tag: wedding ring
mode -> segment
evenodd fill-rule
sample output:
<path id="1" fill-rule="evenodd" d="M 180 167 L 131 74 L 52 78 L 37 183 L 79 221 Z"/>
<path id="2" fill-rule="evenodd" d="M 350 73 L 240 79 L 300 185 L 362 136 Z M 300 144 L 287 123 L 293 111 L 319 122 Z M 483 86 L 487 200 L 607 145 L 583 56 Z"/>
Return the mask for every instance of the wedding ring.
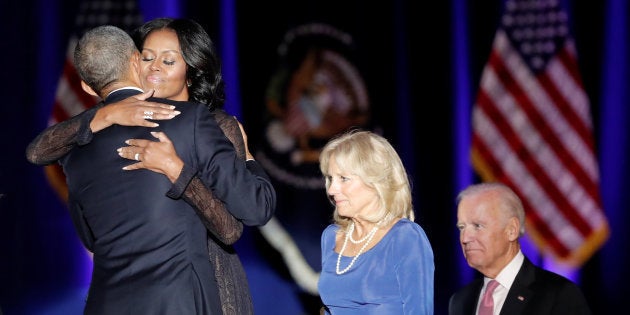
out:
<path id="1" fill-rule="evenodd" d="M 144 111 L 144 115 L 143 118 L 146 119 L 153 119 L 153 112 L 151 111 Z"/>
<path id="2" fill-rule="evenodd" d="M 134 158 L 135 160 L 139 161 L 139 153 L 135 153 Z"/>

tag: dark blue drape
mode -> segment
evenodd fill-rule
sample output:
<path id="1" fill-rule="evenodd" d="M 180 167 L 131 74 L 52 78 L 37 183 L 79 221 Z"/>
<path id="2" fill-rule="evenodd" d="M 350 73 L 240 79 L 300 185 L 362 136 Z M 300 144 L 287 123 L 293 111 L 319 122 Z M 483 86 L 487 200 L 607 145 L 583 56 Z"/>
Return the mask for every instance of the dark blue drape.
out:
<path id="1" fill-rule="evenodd" d="M 608 0 L 605 11 L 604 39 L 601 65 L 601 94 L 597 100 L 600 105 L 600 119 L 596 122 L 600 130 L 598 141 L 600 150 L 601 190 L 604 206 L 610 225 L 611 237 L 601 251 L 601 261 L 599 267 L 592 272 L 597 274 L 592 281 L 599 279 L 602 283 L 594 283 L 593 287 L 602 289 L 600 294 L 608 296 L 616 303 L 620 305 L 626 297 L 619 288 L 625 287 L 625 280 L 630 279 L 630 275 L 627 267 L 630 256 L 627 249 L 630 236 L 628 230 L 624 223 L 629 219 L 627 208 L 630 201 L 629 195 L 625 190 L 628 184 L 630 150 L 628 123 L 630 118 L 628 85 L 630 81 L 629 44 L 628 38 L 629 16 L 627 0 Z M 596 303 L 605 303 L 603 300 Z"/>
<path id="2" fill-rule="evenodd" d="M 470 111 L 483 65 L 487 60 L 499 17 L 502 0 L 486 1 L 457 0 L 428 2 L 399 0 L 378 5 L 342 3 L 338 1 L 281 1 L 272 7 L 264 3 L 237 3 L 231 0 L 215 1 L 140 0 L 139 5 L 146 19 L 162 16 L 184 16 L 194 18 L 205 25 L 221 51 L 228 91 L 228 110 L 242 119 L 251 140 L 260 136 L 260 115 L 264 108 L 264 93 L 275 63 L 276 49 L 287 29 L 306 22 L 320 21 L 333 24 L 354 36 L 358 64 L 368 87 L 374 119 L 399 150 L 413 181 L 415 207 L 419 222 L 426 231 L 434 248 L 436 260 L 436 314 L 446 314 L 448 296 L 473 275 L 462 258 L 455 227 L 455 193 L 475 179 L 469 165 Z M 4 97 L 0 110 L 2 146 L 0 152 L 0 304 L 5 314 L 79 314 L 89 281 L 90 261 L 74 232 L 65 206 L 48 185 L 42 168 L 29 164 L 24 157 L 25 147 L 47 124 L 79 0 L 30 0 L 6 2 L 1 10 L 3 35 L 2 48 L 4 63 L 0 86 Z M 629 98 L 626 87 L 630 82 L 628 56 L 628 6 L 626 0 L 609 0 L 600 2 L 571 2 L 570 13 L 584 86 L 590 98 L 601 174 L 601 192 L 611 231 L 611 237 L 601 250 L 579 270 L 578 280 L 597 314 L 623 308 L 625 280 L 630 278 L 626 267 L 630 262 L 627 246 L 630 237 L 623 224 L 628 221 L 629 194 L 624 191 L 630 177 Z M 259 247 L 255 229 L 249 229 L 237 247 L 247 270 L 257 314 L 281 314 L 310 313 L 314 306 L 307 303 L 285 272 L 266 265 L 260 256 L 268 253 Z"/>

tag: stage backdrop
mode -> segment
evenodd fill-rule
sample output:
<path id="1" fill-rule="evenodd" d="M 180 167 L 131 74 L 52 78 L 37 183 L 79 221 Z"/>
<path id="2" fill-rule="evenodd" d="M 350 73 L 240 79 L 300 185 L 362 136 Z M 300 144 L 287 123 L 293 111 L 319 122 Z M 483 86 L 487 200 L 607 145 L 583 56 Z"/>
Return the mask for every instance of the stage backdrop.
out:
<path id="1" fill-rule="evenodd" d="M 227 110 L 243 120 L 255 156 L 266 167 L 278 191 L 279 202 L 275 219 L 262 229 L 248 228 L 236 246 L 247 272 L 257 314 L 317 314 L 319 300 L 315 287 L 319 270 L 319 237 L 332 212 L 317 169 L 317 151 L 330 136 L 353 125 L 377 131 L 389 139 L 400 153 L 412 181 L 417 222 L 425 229 L 435 252 L 435 314 L 446 314 L 449 295 L 475 275 L 463 261 L 455 225 L 455 196 L 465 185 L 487 178 L 501 178 L 475 172 L 471 158 L 474 137 L 483 137 L 472 127 L 477 106 L 498 105 L 486 72 L 507 69 L 516 85 L 536 79 L 541 90 L 567 88 L 553 78 L 559 59 L 580 99 L 581 145 L 587 152 L 565 165 L 587 164 L 589 168 L 571 176 L 587 182 L 591 205 L 587 212 L 574 208 L 567 213 L 596 214 L 597 221 L 577 219 L 578 232 L 565 240 L 569 250 L 554 254 L 549 231 L 533 233 L 537 238 L 525 241 L 528 254 L 536 263 L 569 276 L 581 285 L 596 315 L 624 307 L 624 280 L 629 280 L 628 233 L 622 224 L 628 220 L 626 187 L 629 174 L 628 73 L 628 8 L 625 0 L 591 2 L 561 1 L 563 13 L 540 10 L 540 20 L 554 16 L 554 27 L 564 28 L 560 49 L 544 56 L 539 69 L 535 60 L 527 64 L 538 77 L 525 77 L 518 73 L 502 48 L 500 31 L 510 32 L 503 0 L 483 1 L 458 0 L 426 2 L 396 0 L 386 3 L 365 3 L 361 1 L 278 1 L 270 2 L 202 1 L 162 1 L 30 0 L 6 3 L 2 11 L 4 70 L 0 85 L 5 99 L 0 107 L 2 143 L 0 177 L 0 306 L 5 314 L 80 314 L 89 281 L 91 261 L 75 234 L 63 198 L 51 183 L 45 168 L 28 164 L 23 153 L 28 143 L 59 114 L 54 104 L 67 69 L 67 52 L 77 29 L 77 19 L 85 2 L 134 2 L 143 21 L 161 16 L 191 17 L 205 26 L 221 50 L 227 84 Z M 532 122 L 537 97 L 529 87 L 510 91 L 530 101 L 518 104 Z M 573 129 L 577 119 L 562 115 L 565 125 L 551 123 L 539 133 L 548 138 L 557 128 Z M 572 186 L 559 186 L 547 192 L 558 203 L 576 205 L 575 200 L 561 201 Z M 136 22 L 113 15 L 102 21 L 131 24 Z M 559 156 L 571 156 L 557 147 L 559 139 L 548 148 Z M 561 183 L 561 178 L 545 174 L 544 182 Z M 537 161 L 536 176 L 549 165 Z M 486 165 L 501 165 L 486 155 Z M 510 180 L 515 185 L 526 183 L 520 178 Z M 532 211 L 547 209 L 531 203 Z M 564 254 L 572 264 L 560 263 Z M 512 140 L 524 134 L 514 130 Z M 544 82 L 545 74 L 555 87 Z"/>

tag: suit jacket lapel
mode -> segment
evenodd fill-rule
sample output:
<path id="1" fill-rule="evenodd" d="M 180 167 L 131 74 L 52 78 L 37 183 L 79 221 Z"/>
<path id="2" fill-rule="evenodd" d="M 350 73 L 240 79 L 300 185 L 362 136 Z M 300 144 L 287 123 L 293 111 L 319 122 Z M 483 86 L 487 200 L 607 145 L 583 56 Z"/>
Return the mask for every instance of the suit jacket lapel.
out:
<path id="1" fill-rule="evenodd" d="M 465 304 L 468 305 L 472 305 L 472 309 L 468 310 L 469 312 L 466 313 L 471 314 L 476 314 L 477 306 L 478 308 L 479 296 L 483 287 L 483 276 L 482 278 L 478 280 L 478 285 L 477 283 L 476 288 L 473 293 L 472 291 L 473 294 L 468 296 L 470 300 Z"/>
<path id="2" fill-rule="evenodd" d="M 533 293 L 529 288 L 535 281 L 535 266 L 526 257 L 509 291 L 500 313 L 502 315 L 506 315 L 521 314 L 524 308 L 529 301 Z"/>

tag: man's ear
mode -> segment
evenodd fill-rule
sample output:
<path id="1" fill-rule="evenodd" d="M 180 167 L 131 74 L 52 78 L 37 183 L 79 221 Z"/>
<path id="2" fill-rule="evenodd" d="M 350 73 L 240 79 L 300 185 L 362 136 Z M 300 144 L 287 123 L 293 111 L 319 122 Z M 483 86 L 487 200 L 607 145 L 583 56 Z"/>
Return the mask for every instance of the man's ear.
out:
<path id="1" fill-rule="evenodd" d="M 141 56 L 139 52 L 137 51 L 133 53 L 131 60 L 132 67 L 134 68 L 135 72 L 139 74 L 140 72 L 140 62 Z"/>
<path id="2" fill-rule="evenodd" d="M 81 86 L 84 91 L 89 94 L 95 96 L 99 96 L 85 81 L 81 80 Z"/>
<path id="3" fill-rule="evenodd" d="M 140 53 L 136 51 L 137 52 L 134 52 L 130 59 L 131 74 L 129 74 L 133 76 L 129 79 L 131 79 L 139 86 L 141 86 L 141 79 L 140 81 L 141 73 L 141 67 L 140 63 L 141 57 Z"/>
<path id="4" fill-rule="evenodd" d="M 518 219 L 519 218 L 513 217 L 511 217 L 507 226 L 507 228 L 508 240 L 513 241 L 519 238 L 520 228 L 520 223 Z"/>

